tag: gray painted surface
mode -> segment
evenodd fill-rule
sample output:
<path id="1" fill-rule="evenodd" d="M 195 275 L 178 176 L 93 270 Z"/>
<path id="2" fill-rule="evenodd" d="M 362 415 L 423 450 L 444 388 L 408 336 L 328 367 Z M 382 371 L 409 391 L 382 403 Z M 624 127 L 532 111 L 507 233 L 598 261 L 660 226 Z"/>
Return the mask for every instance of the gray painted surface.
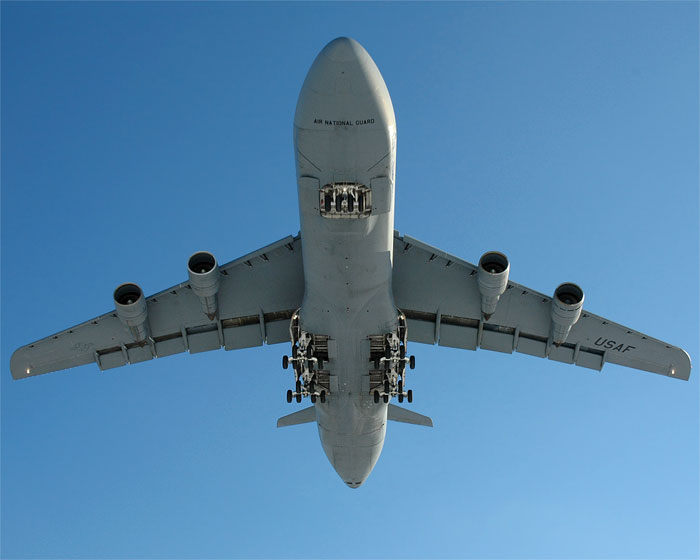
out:
<path id="1" fill-rule="evenodd" d="M 427 426 L 433 421 L 420 415 L 373 398 L 369 337 L 388 334 L 400 328 L 398 307 L 407 319 L 407 340 L 474 350 L 478 348 L 508 353 L 515 351 L 599 370 L 608 362 L 686 380 L 692 367 L 687 352 L 592 314 L 584 310 L 561 345 L 552 344 L 552 298 L 509 281 L 492 312 L 485 314 L 478 279 L 485 275 L 477 266 L 409 237 L 394 234 L 394 189 L 396 150 L 396 124 L 389 94 L 377 66 L 356 41 L 342 37 L 329 43 L 316 58 L 301 89 L 294 121 L 294 136 L 301 230 L 299 238 L 288 237 L 222 266 L 216 290 L 207 288 L 205 296 L 184 282 L 145 299 L 146 313 L 132 313 L 143 325 L 125 325 L 113 311 L 16 350 L 11 359 L 11 374 L 17 379 L 91 363 L 107 369 L 186 351 L 193 353 L 223 348 L 227 350 L 292 341 L 290 322 L 298 310 L 300 330 L 328 338 L 324 369 L 329 377 L 325 401 L 279 419 L 278 427 L 317 421 L 320 438 L 330 462 L 347 485 L 356 489 L 367 478 L 381 453 L 388 419 Z M 343 190 L 345 205 L 327 209 L 323 196 Z M 347 194 L 364 199 L 369 207 L 351 210 Z"/>
<path id="2" fill-rule="evenodd" d="M 393 109 L 385 83 L 372 59 L 358 43 L 350 39 L 340 38 L 328 44 L 316 58 L 301 89 L 294 121 L 294 137 L 305 276 L 305 291 L 300 313 L 302 329 L 310 333 L 327 335 L 337 342 L 337 356 L 331 358 L 328 367 L 331 375 L 337 379 L 338 390 L 332 392 L 325 404 L 317 404 L 318 430 L 325 452 L 341 478 L 351 487 L 358 487 L 368 476 L 381 453 L 386 429 L 387 406 L 375 404 L 368 390 L 363 390 L 363 378 L 368 377 L 370 360 L 368 337 L 394 331 L 397 326 L 397 312 L 391 292 L 394 217 L 393 210 L 393 182 L 395 167 L 396 127 Z M 320 215 L 319 187 L 339 183 L 358 183 L 372 188 L 372 213 L 366 218 L 333 220 Z"/>

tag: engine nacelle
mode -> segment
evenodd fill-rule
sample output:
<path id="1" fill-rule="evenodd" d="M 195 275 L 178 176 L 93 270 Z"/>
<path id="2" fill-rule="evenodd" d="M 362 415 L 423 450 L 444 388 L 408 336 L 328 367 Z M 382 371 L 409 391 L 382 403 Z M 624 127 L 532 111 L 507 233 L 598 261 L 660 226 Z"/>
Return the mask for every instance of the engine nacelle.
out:
<path id="1" fill-rule="evenodd" d="M 481 296 L 481 309 L 485 320 L 488 320 L 495 311 L 498 302 L 500 297 L 506 290 L 509 276 L 509 260 L 502 252 L 486 252 L 479 261 L 477 278 L 479 289 Z"/>
<path id="2" fill-rule="evenodd" d="M 210 252 L 202 251 L 193 254 L 188 261 L 188 270 L 190 285 L 195 294 L 199 297 L 203 311 L 211 321 L 216 317 L 218 307 L 217 300 L 217 295 L 220 283 L 220 274 L 218 265 L 214 256 Z"/>
<path id="3" fill-rule="evenodd" d="M 580 318 L 584 300 L 584 292 L 578 285 L 571 283 L 563 283 L 556 288 L 552 302 L 551 314 L 552 320 L 552 342 L 558 346 L 566 341 L 571 328 Z"/>
<path id="4" fill-rule="evenodd" d="M 114 292 L 113 296 L 117 315 L 120 320 L 130 331 L 135 341 L 144 341 L 149 335 L 149 330 L 147 307 L 143 292 L 139 286 L 133 283 L 125 283 L 118 286 Z"/>

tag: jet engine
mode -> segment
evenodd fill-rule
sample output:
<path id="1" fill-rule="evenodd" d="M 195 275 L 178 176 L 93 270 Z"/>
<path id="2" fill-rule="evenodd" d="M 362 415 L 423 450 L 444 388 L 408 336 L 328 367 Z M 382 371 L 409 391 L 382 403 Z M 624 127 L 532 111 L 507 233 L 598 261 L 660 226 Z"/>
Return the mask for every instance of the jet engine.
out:
<path id="1" fill-rule="evenodd" d="M 495 311 L 498 302 L 500 297 L 506 290 L 509 276 L 509 262 L 507 257 L 502 252 L 486 252 L 479 261 L 477 280 L 481 297 L 481 309 L 485 320 L 488 320 Z"/>
<path id="2" fill-rule="evenodd" d="M 584 300 L 584 293 L 578 285 L 571 283 L 563 283 L 556 288 L 552 302 L 551 314 L 552 320 L 552 340 L 554 344 L 559 345 L 566 341 L 571 328 L 578 320 L 580 316 Z"/>
<path id="3" fill-rule="evenodd" d="M 144 341 L 149 335 L 149 326 L 147 320 L 147 305 L 141 288 L 137 285 L 133 283 L 124 283 L 117 287 L 113 294 L 117 316 L 126 327 L 130 330 L 133 337 L 136 341 Z"/>
<path id="4" fill-rule="evenodd" d="M 188 261 L 188 270 L 190 285 L 192 289 L 200 300 L 203 311 L 211 321 L 215 319 L 217 312 L 217 295 L 220 283 L 220 274 L 218 265 L 214 256 L 210 252 L 202 251 L 193 254 Z"/>

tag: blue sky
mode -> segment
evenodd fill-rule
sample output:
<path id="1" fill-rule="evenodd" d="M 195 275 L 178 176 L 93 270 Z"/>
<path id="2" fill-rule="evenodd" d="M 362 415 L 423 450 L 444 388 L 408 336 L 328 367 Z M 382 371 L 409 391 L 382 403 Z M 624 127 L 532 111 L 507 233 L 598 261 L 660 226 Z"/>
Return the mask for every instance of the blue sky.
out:
<path id="1" fill-rule="evenodd" d="M 685 348 L 698 366 L 698 4 L 690 2 L 430 4 L 2 3 L 2 339 L 1 554 L 3 558 L 455 557 L 466 558 L 698 558 L 698 371 L 686 383 L 610 365 L 600 373 L 525 356 L 412 345 L 419 366 L 413 376 L 414 410 L 433 416 L 435 429 L 390 424 L 383 454 L 366 484 L 355 492 L 344 486 L 327 461 L 313 425 L 276 430 L 275 419 L 298 408 L 284 401 L 292 377 L 279 366 L 285 346 L 172 357 L 101 373 L 95 365 L 13 382 L 8 367 L 13 349 L 111 309 L 111 291 L 121 281 L 136 281 L 150 294 L 186 279 L 186 259 L 194 250 L 209 249 L 224 263 L 298 230 L 291 120 L 302 81 L 317 52 L 334 37 L 347 34 L 361 42 L 377 62 L 392 95 L 398 126 L 396 229 L 474 262 L 487 249 L 509 254 L 512 280 L 550 294 L 561 281 L 577 281 L 585 290 L 588 310 Z"/>

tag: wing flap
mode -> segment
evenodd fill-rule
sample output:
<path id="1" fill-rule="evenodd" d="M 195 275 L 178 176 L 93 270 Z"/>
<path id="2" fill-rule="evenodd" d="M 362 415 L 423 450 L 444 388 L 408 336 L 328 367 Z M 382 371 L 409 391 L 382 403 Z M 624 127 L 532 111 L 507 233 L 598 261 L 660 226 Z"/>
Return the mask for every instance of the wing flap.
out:
<path id="1" fill-rule="evenodd" d="M 581 317 L 573 327 L 565 343 L 559 346 L 552 344 L 550 339 L 551 297 L 510 281 L 495 312 L 486 323 L 482 318 L 476 266 L 412 238 L 395 234 L 393 283 L 395 303 L 407 317 L 408 337 L 409 341 L 473 350 L 478 348 L 505 353 L 517 352 L 592 369 L 600 370 L 607 362 L 682 379 L 689 379 L 691 365 L 688 354 L 681 349 L 583 310 Z"/>
<path id="2" fill-rule="evenodd" d="M 11 373 L 17 379 L 94 363 L 104 370 L 184 352 L 197 353 L 223 348 L 230 350 L 289 341 L 288 325 L 294 311 L 300 306 L 303 295 L 303 269 L 301 259 L 301 242 L 299 238 L 288 237 L 220 267 L 219 317 L 211 321 L 202 311 L 200 302 L 187 283 L 182 283 L 147 298 L 148 320 L 151 337 L 145 341 L 135 341 L 113 311 L 18 349 L 11 358 Z"/>

